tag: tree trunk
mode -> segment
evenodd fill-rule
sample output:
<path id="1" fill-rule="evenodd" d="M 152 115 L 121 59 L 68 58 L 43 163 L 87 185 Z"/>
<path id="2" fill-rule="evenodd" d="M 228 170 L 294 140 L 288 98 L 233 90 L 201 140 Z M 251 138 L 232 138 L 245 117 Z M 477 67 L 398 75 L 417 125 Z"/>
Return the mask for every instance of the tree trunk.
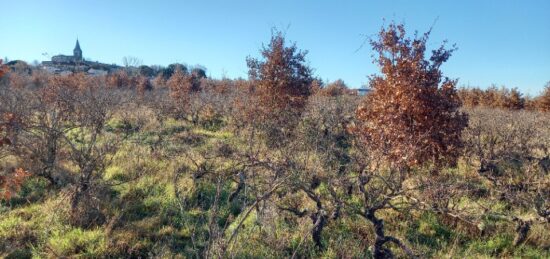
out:
<path id="1" fill-rule="evenodd" d="M 514 246 L 517 246 L 522 244 L 526 241 L 529 231 L 530 231 L 531 223 L 530 221 L 525 221 L 518 219 L 516 229 L 516 235 L 514 241 Z"/>
<path id="2" fill-rule="evenodd" d="M 327 218 L 323 210 L 318 210 L 316 213 L 311 216 L 314 225 L 311 231 L 312 238 L 317 248 L 321 250 L 324 248 L 322 242 L 322 231 L 326 224 Z"/>
<path id="3" fill-rule="evenodd" d="M 42 176 L 47 179 L 50 183 L 54 185 L 56 184 L 55 180 L 52 175 L 53 173 L 53 169 L 55 165 L 55 163 L 57 152 L 57 137 L 55 134 L 51 134 L 48 136 L 47 143 L 47 147 L 46 156 L 44 160 L 44 167 L 42 171 Z"/>
<path id="4" fill-rule="evenodd" d="M 373 257 L 376 259 L 380 259 L 393 258 L 392 252 L 388 249 L 384 247 L 385 243 L 388 241 L 385 236 L 384 229 L 384 223 L 382 219 L 378 219 L 375 215 L 376 210 L 370 209 L 365 213 L 365 217 L 374 225 L 375 233 L 376 237 L 374 246 Z"/>
<path id="5" fill-rule="evenodd" d="M 82 197 L 88 192 L 90 184 L 89 179 L 91 172 L 82 172 L 82 175 L 81 175 L 76 187 L 73 195 L 71 199 L 71 216 L 73 219 L 78 221 L 78 218 L 81 216 L 78 210 Z"/>

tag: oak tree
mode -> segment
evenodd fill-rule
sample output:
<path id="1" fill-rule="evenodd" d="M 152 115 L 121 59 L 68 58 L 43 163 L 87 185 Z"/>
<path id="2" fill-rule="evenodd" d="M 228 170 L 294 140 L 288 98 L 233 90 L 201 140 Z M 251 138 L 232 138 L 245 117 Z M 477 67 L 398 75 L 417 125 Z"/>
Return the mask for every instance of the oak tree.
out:
<path id="1" fill-rule="evenodd" d="M 392 23 L 387 27 L 381 29 L 377 39 L 370 42 L 376 55 L 374 62 L 380 67 L 382 74 L 370 76 L 370 87 L 373 91 L 366 96 L 356 112 L 356 125 L 351 128 L 357 137 L 356 146 L 358 153 L 355 158 L 357 169 L 360 173 L 357 180 L 359 193 L 363 198 L 363 209 L 358 213 L 373 225 L 375 234 L 373 254 L 374 258 L 392 258 L 394 253 L 385 245 L 392 242 L 406 252 L 409 257 L 416 256 L 400 239 L 386 234 L 383 219 L 376 213 L 382 210 L 395 208 L 391 201 L 400 197 L 408 197 L 417 186 L 404 186 L 405 181 L 411 177 L 412 168 L 430 164 L 455 164 L 462 146 L 461 133 L 467 123 L 467 116 L 458 110 L 461 104 L 455 89 L 456 81 L 443 77 L 440 67 L 451 55 L 454 49 L 446 49 L 444 45 L 434 50 L 429 58 L 425 57 L 426 47 L 430 32 L 425 33 L 419 37 L 416 33 L 414 38 L 407 37 L 404 25 Z"/>
<path id="2" fill-rule="evenodd" d="M 429 58 L 425 57 L 426 45 L 430 32 L 413 39 L 406 37 L 404 25 L 391 24 L 387 28 L 383 28 L 379 34 L 379 39 L 370 43 L 377 54 L 375 62 L 380 68 L 383 75 L 373 75 L 370 79 L 370 86 L 373 91 L 365 99 L 356 112 L 358 125 L 356 129 L 361 142 L 379 152 L 391 162 L 404 165 L 417 165 L 429 161 L 437 163 L 447 162 L 451 164 L 455 162 L 462 145 L 460 138 L 462 130 L 467 126 L 467 115 L 459 111 L 461 104 L 455 88 L 456 81 L 443 76 L 440 68 L 443 63 L 447 61 L 455 49 L 446 49 L 442 46 L 433 51 Z"/>
<path id="3" fill-rule="evenodd" d="M 274 31 L 269 44 L 261 50 L 262 60 L 248 57 L 247 62 L 249 69 L 249 77 L 254 83 L 256 88 L 255 90 L 259 100 L 259 104 L 264 113 L 268 113 L 269 116 L 276 117 L 283 112 L 299 112 L 303 109 L 308 97 L 311 93 L 311 84 L 313 80 L 311 68 L 307 65 L 306 60 L 307 51 L 302 51 L 298 49 L 295 43 L 288 46 L 285 40 L 283 33 L 279 31 Z"/>

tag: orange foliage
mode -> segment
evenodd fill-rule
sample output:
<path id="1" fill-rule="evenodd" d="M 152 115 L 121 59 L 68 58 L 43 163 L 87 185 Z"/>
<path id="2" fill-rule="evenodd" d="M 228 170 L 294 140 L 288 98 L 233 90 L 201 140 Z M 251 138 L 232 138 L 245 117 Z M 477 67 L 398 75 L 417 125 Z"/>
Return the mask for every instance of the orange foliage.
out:
<path id="1" fill-rule="evenodd" d="M 535 105 L 538 110 L 545 112 L 550 112 L 550 81 L 546 86 L 541 94 L 535 101 Z"/>
<path id="2" fill-rule="evenodd" d="M 323 88 L 323 84 L 322 80 L 318 79 L 314 79 L 311 84 L 310 88 L 312 96 L 313 95 L 318 94 Z"/>
<path id="3" fill-rule="evenodd" d="M 20 190 L 21 186 L 26 178 L 31 174 L 21 168 L 17 168 L 11 173 L 7 175 L 0 175 L 0 199 L 7 200 L 11 199 L 12 196 Z"/>
<path id="4" fill-rule="evenodd" d="M 22 169 L 20 168 L 14 170 L 14 171 L 4 175 L 0 174 L 0 199 L 7 200 L 11 199 L 14 193 L 18 192 L 23 182 L 30 174 Z M 9 130 L 11 126 L 15 123 L 16 119 L 15 115 L 11 113 L 5 113 L 2 117 L 2 123 L 0 123 L 0 147 L 12 145 L 12 144 L 9 138 L 5 136 Z"/>
<path id="5" fill-rule="evenodd" d="M 429 36 L 429 32 L 418 38 L 406 38 L 404 26 L 392 24 L 387 28 L 383 28 L 379 35 L 379 40 L 370 42 L 379 57 L 375 60 L 381 69 L 383 75 L 375 75 L 371 77 L 370 86 L 373 91 L 367 96 L 356 112 L 358 123 L 353 129 L 358 136 L 360 141 L 385 158 L 390 162 L 400 166 L 419 165 L 429 161 L 437 163 L 455 163 L 462 145 L 461 134 L 467 123 L 466 115 L 458 111 L 460 104 L 455 88 L 456 81 L 443 78 L 439 66 L 448 60 L 453 50 L 447 50 L 442 46 L 434 51 L 429 60 L 425 59 L 426 42 Z"/>
<path id="6" fill-rule="evenodd" d="M 251 58 L 246 59 L 249 69 L 249 75 L 256 87 L 256 93 L 259 98 L 259 105 L 268 112 L 271 116 L 282 111 L 301 111 L 311 93 L 312 73 L 311 69 L 307 66 L 305 58 L 307 51 L 299 51 L 294 43 L 289 46 L 285 46 L 285 38 L 281 32 L 275 32 L 272 36 L 271 40 L 267 48 L 264 47 L 261 53 L 264 60 L 259 60 Z"/>
<path id="7" fill-rule="evenodd" d="M 3 65 L 3 61 L 4 60 L 0 59 L 0 78 L 4 76 L 7 72 L 8 70 L 7 66 Z"/>
<path id="8" fill-rule="evenodd" d="M 152 81 L 152 85 L 153 85 L 155 89 L 159 89 L 165 87 L 166 85 L 166 81 L 167 81 L 161 73 L 158 74 Z"/>
<path id="9" fill-rule="evenodd" d="M 146 91 L 150 91 L 154 88 L 153 87 L 148 77 L 139 75 L 136 79 L 136 84 L 137 90 L 140 95 L 143 95 Z"/>
<path id="10" fill-rule="evenodd" d="M 170 90 L 170 95 L 174 100 L 178 101 L 182 101 L 187 103 L 191 93 L 201 91 L 200 80 L 201 79 L 194 74 L 188 74 L 178 67 L 176 70 L 167 82 L 167 84 Z"/>
<path id="11" fill-rule="evenodd" d="M 12 145 L 11 141 L 6 135 L 16 122 L 16 116 L 12 113 L 4 113 L 2 116 L 2 122 L 0 122 L 0 148 L 4 146 Z"/>
<path id="12" fill-rule="evenodd" d="M 23 88 L 28 85 L 31 81 L 28 75 L 22 74 L 15 72 L 11 71 L 7 76 L 9 84 L 11 87 L 18 88 Z"/>
<path id="13" fill-rule="evenodd" d="M 458 94 L 464 106 L 469 107 L 483 106 L 484 107 L 504 109 L 517 110 L 525 108 L 526 101 L 521 92 L 516 88 L 509 89 L 504 87 L 499 88 L 492 86 L 484 90 L 477 88 L 463 88 L 458 91 Z"/>
<path id="14" fill-rule="evenodd" d="M 333 97 L 344 95 L 352 93 L 343 80 L 339 79 L 329 84 L 325 87 L 319 90 L 318 94 L 322 96 Z"/>
<path id="15" fill-rule="evenodd" d="M 69 116 L 71 114 L 87 113 L 89 111 L 83 110 L 76 110 L 76 105 L 79 101 L 78 99 L 81 94 L 85 92 L 88 93 L 97 93 L 103 89 L 98 89 L 101 85 L 101 79 L 98 77 L 89 76 L 83 73 L 74 74 L 65 76 L 61 75 L 50 76 L 47 85 L 44 87 L 39 89 L 38 92 L 45 104 L 49 104 L 65 116 Z"/>
<path id="16" fill-rule="evenodd" d="M 119 70 L 114 73 L 110 74 L 106 77 L 106 81 L 108 86 L 116 88 L 129 87 L 132 85 L 132 80 L 126 71 L 122 70 Z"/>

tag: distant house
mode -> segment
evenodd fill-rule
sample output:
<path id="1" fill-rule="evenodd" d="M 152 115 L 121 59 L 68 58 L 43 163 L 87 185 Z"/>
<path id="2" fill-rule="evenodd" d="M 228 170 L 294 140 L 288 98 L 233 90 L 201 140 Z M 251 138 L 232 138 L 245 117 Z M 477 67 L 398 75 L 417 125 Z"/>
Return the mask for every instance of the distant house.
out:
<path id="1" fill-rule="evenodd" d="M 100 69 L 96 69 L 92 68 L 87 71 L 89 73 L 87 74 L 96 75 L 107 75 L 108 73 L 108 71 Z"/>
<path id="2" fill-rule="evenodd" d="M 357 90 L 357 94 L 360 96 L 363 96 L 367 94 L 373 90 L 371 89 L 366 87 L 362 87 L 362 88 L 355 89 Z"/>
<path id="3" fill-rule="evenodd" d="M 50 61 L 43 61 L 42 64 L 43 69 L 51 73 L 60 74 L 70 74 L 67 72 L 86 72 L 93 75 L 104 75 L 111 71 L 119 68 L 119 66 L 106 64 L 97 62 L 93 62 L 84 60 L 81 47 L 80 46 L 78 38 L 75 47 L 72 56 L 66 55 L 57 55 L 52 57 Z"/>

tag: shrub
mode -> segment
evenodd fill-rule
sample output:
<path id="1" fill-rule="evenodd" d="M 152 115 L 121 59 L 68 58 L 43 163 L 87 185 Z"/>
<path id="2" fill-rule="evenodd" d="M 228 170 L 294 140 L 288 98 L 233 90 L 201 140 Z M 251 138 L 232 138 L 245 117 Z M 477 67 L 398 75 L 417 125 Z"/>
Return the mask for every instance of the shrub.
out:
<path id="1" fill-rule="evenodd" d="M 434 51 L 429 60 L 425 60 L 426 43 L 429 36 L 429 32 L 418 38 L 412 39 L 406 38 L 404 26 L 392 24 L 386 29 L 382 29 L 379 35 L 379 40 L 371 42 L 378 55 L 376 62 L 380 67 L 383 75 L 372 75 L 370 81 L 370 86 L 373 91 L 366 97 L 356 113 L 358 123 L 356 131 L 361 141 L 380 153 L 390 161 L 395 163 L 411 165 L 419 164 L 429 161 L 455 163 L 462 145 L 460 136 L 467 123 L 467 116 L 458 110 L 461 104 L 455 89 L 456 81 L 443 77 L 439 67 L 451 56 L 454 49 L 448 50 L 442 46 Z"/>
<path id="2" fill-rule="evenodd" d="M 325 87 L 320 89 L 317 93 L 319 95 L 332 97 L 339 96 L 347 94 L 351 94 L 350 90 L 344 82 L 343 80 L 339 79 L 329 84 Z"/>
<path id="3" fill-rule="evenodd" d="M 1 58 L 0 60 L 0 78 L 1 78 L 7 73 L 8 69 L 8 67 L 4 65 L 3 66 L 3 62 Z"/>
<path id="4" fill-rule="evenodd" d="M 269 45 L 261 50 L 262 60 L 251 58 L 247 58 L 247 62 L 249 69 L 249 76 L 255 87 L 255 92 L 259 99 L 260 112 L 265 120 L 269 117 L 278 118 L 289 112 L 300 112 L 303 108 L 311 92 L 311 84 L 313 80 L 311 69 L 307 66 L 305 58 L 308 52 L 297 50 L 296 43 L 286 47 L 285 38 L 282 32 L 274 31 L 271 38 Z"/>
<path id="5" fill-rule="evenodd" d="M 536 99 L 536 105 L 538 109 L 539 110 L 545 112 L 550 112 L 550 81 L 545 87 L 543 91 L 540 96 Z"/>
<path id="6" fill-rule="evenodd" d="M 509 89 L 503 86 L 499 90 L 496 86 L 492 86 L 484 90 L 475 87 L 473 88 L 463 88 L 458 91 L 458 95 L 465 106 L 470 107 L 482 106 L 490 108 L 494 108 L 515 110 L 524 109 L 527 101 L 521 92 L 516 88 Z"/>

